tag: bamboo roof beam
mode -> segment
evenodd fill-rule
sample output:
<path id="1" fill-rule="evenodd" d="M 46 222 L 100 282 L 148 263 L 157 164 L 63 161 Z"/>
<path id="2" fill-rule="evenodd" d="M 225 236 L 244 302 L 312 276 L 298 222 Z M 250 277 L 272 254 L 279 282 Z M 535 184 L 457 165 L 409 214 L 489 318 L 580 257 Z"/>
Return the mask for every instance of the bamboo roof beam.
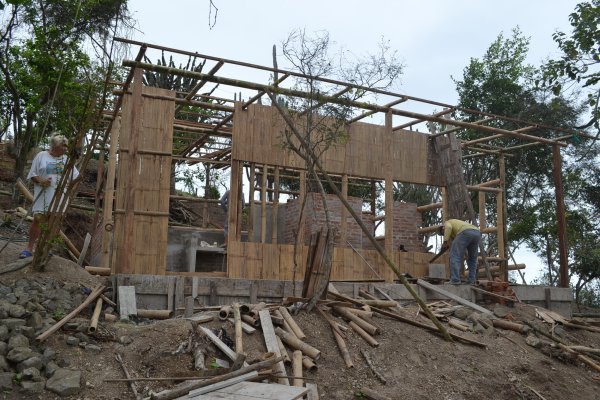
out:
<path id="1" fill-rule="evenodd" d="M 461 147 L 466 147 L 475 144 L 481 143 L 505 137 L 501 134 L 496 134 L 498 135 L 494 135 L 480 138 L 468 141 L 461 142 Z M 525 132 L 536 129 L 538 127 L 534 126 L 527 126 L 529 127 L 520 128 L 515 130 L 514 132 L 524 133 Z"/>
<path id="2" fill-rule="evenodd" d="M 524 140 L 537 141 L 545 144 L 563 146 L 567 144 L 548 139 L 502 129 L 455 120 L 449 121 L 442 117 L 384 107 L 379 105 L 366 102 L 362 102 L 341 98 L 336 98 L 319 94 L 313 95 L 318 101 L 326 101 L 331 103 L 366 109 L 384 113 L 389 111 L 393 114 L 408 117 L 415 119 L 419 119 L 473 129 L 497 134 L 501 133 L 506 136 L 519 138 Z M 176 75 L 193 78 L 206 79 L 212 82 L 230 86 L 256 90 L 263 90 L 290 96 L 294 97 L 305 98 L 312 95 L 299 90 L 277 87 L 270 85 L 258 84 L 253 82 L 238 80 L 217 76 L 209 76 L 206 74 L 190 71 L 147 63 L 138 62 L 129 60 L 123 60 L 123 66 L 134 68 L 137 67 L 147 70 L 158 72 L 170 73 Z"/>
<path id="3" fill-rule="evenodd" d="M 395 131 L 406 128 L 411 127 L 416 124 L 424 122 L 425 121 L 421 119 L 417 119 L 395 127 L 391 130 Z M 432 115 L 437 116 L 439 117 L 448 114 L 456 110 L 453 108 L 448 108 Z"/>
<path id="4" fill-rule="evenodd" d="M 263 91 L 258 91 L 258 93 L 254 96 L 244 103 L 242 105 L 242 109 L 246 109 L 249 105 L 253 103 L 263 96 L 266 93 Z M 290 76 L 289 74 L 285 73 L 279 78 L 274 82 L 274 85 L 278 85 L 281 83 Z"/>
<path id="5" fill-rule="evenodd" d="M 175 98 L 174 102 L 179 105 L 188 105 L 208 109 L 220 111 L 232 112 L 234 111 L 234 107 L 219 104 L 179 98 Z M 146 94 L 142 94 L 142 97 L 163 100 L 173 100 L 173 98 L 167 96 Z M 121 95 L 125 92 L 121 90 L 113 90 L 113 94 L 117 95 Z"/>
<path id="6" fill-rule="evenodd" d="M 319 101 L 319 102 L 311 107 L 304 110 L 300 113 L 299 112 L 298 116 L 301 117 L 307 114 L 307 113 L 315 110 L 319 107 L 323 106 L 326 102 Z M 346 87 L 339 91 L 331 95 L 332 97 L 337 98 L 341 96 L 351 90 L 352 88 L 348 86 L 346 86 Z"/>
<path id="7" fill-rule="evenodd" d="M 185 100 L 191 100 L 195 95 L 208 81 L 204 80 L 200 80 L 190 91 L 185 97 Z M 221 60 L 217 62 L 217 63 L 208 73 L 208 75 L 213 75 L 223 66 L 225 62 Z M 175 109 L 175 113 L 176 113 L 181 109 L 182 105 L 183 104 L 178 104 L 176 108 Z"/>
<path id="8" fill-rule="evenodd" d="M 412 96 L 400 94 L 381 89 L 371 88 L 364 86 L 322 77 L 311 77 L 305 74 L 269 67 L 228 59 L 172 48 L 146 43 L 124 38 L 115 37 L 114 40 L 120 42 L 159 50 L 217 61 L 221 60 L 229 64 L 266 71 L 282 73 L 303 78 L 308 78 L 317 80 L 321 82 L 337 85 L 347 85 L 357 89 L 365 90 L 369 92 L 396 97 L 400 96 L 406 99 L 435 106 L 446 108 L 454 108 L 455 110 L 474 115 L 478 115 L 520 124 L 535 125 L 541 129 L 546 129 L 563 132 L 588 138 L 592 138 L 588 135 L 576 130 L 539 124 L 532 124 L 531 122 L 519 119 L 461 107 L 440 102 Z M 448 123 L 448 121 L 434 121 L 432 122 Z M 469 127 L 459 126 L 462 129 Z M 411 117 L 410 115 L 402 115 L 404 116 Z M 402 114 L 393 113 L 397 115 Z M 262 85 L 268 87 L 268 85 Z"/>
<path id="9" fill-rule="evenodd" d="M 459 131 L 466 129 L 462 127 L 455 127 L 457 128 L 453 128 L 442 131 L 441 131 L 430 136 L 435 137 L 445 135 Z M 476 121 L 472 123 L 478 125 L 487 123 L 495 120 L 498 118 L 486 118 Z"/>
<path id="10" fill-rule="evenodd" d="M 377 111 L 367 111 L 369 112 L 364 112 L 360 115 L 348 121 L 349 124 L 359 121 L 359 120 L 377 113 Z M 407 99 L 403 97 L 401 98 L 393 101 L 383 106 L 385 107 L 392 107 L 396 105 L 407 101 L 409 99 Z"/>

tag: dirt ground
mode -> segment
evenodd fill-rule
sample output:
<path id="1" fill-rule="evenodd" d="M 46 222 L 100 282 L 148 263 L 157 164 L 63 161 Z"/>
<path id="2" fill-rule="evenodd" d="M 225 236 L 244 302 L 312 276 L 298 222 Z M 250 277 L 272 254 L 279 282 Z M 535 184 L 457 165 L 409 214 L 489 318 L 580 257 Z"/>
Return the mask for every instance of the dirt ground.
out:
<path id="1" fill-rule="evenodd" d="M 318 385 L 321 399 L 360 399 L 360 389 L 369 388 L 392 399 L 548 399 L 599 399 L 600 387 L 597 372 L 575 360 L 544 353 L 526 344 L 524 335 L 511 331 L 488 334 L 465 333 L 447 328 L 451 331 L 485 343 L 487 348 L 447 341 L 425 330 L 385 317 L 375 317 L 371 320 L 383 331 L 376 338 L 380 346 L 373 348 L 349 330 L 346 339 L 354 364 L 353 369 L 345 367 L 328 324 L 316 313 L 301 312 L 294 318 L 307 335 L 306 342 L 322 351 L 316 370 L 305 372 L 308 379 Z M 96 341 L 102 349 L 95 354 L 79 347 L 66 345 L 66 337 L 73 333 L 63 330 L 53 333 L 40 347 L 50 347 L 73 368 L 83 371 L 83 388 L 78 394 L 66 398 L 97 400 L 134 398 L 130 388 L 123 382 L 105 382 L 104 379 L 123 378 L 124 374 L 115 357 L 117 353 L 121 355 L 130 374 L 134 377 L 178 377 L 199 375 L 193 369 L 192 354 L 174 354 L 180 345 L 188 340 L 192 323 L 180 318 L 159 321 L 109 322 L 101 320 Z M 92 287 L 107 280 L 89 274 L 71 261 L 54 256 L 44 272 L 35 272 L 27 268 L 0 276 L 0 284 L 10 285 L 20 279 L 40 276 L 66 283 L 74 283 Z M 570 343 L 600 348 L 600 333 L 577 330 L 566 330 L 562 338 Z M 250 362 L 259 358 L 266 350 L 260 330 L 250 335 L 244 333 L 244 348 Z M 141 394 L 173 387 L 174 381 L 144 381 L 136 384 Z M 0 394 L 0 399 L 53 399 L 59 397 L 48 391 L 35 395 L 25 395 L 14 391 Z M 22 245 L 10 243 L 0 255 L 0 265 L 14 261 Z M 372 373 L 361 353 L 361 349 L 368 351 L 376 368 L 388 382 L 383 385 Z M 534 318 L 532 307 L 520 305 L 510 311 L 517 317 Z M 233 338 L 233 325 L 216 320 L 202 325 L 212 328 L 223 328 Z M 401 312 L 406 316 L 425 322 L 415 308 L 408 307 Z M 92 312 L 91 306 L 73 320 L 86 325 Z M 227 358 L 214 348 L 210 353 L 211 357 Z"/>

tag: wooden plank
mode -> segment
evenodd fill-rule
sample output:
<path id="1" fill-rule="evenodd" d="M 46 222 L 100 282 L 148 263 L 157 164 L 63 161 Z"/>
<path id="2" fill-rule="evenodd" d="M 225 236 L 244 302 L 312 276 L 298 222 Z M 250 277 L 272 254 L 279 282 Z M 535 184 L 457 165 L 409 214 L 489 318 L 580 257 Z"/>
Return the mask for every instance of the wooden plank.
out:
<path id="1" fill-rule="evenodd" d="M 240 382 L 240 383 L 222 388 L 203 395 L 190 397 L 194 399 L 211 400 L 221 399 L 236 400 L 256 400 L 260 399 L 271 400 L 293 400 L 300 399 L 308 392 L 308 388 L 252 382 Z"/>
<path id="2" fill-rule="evenodd" d="M 308 390 L 307 396 L 307 400 L 319 400 L 319 394 L 317 385 L 312 383 L 306 383 L 306 387 Z"/>
<path id="3" fill-rule="evenodd" d="M 483 307 L 471 302 L 438 287 L 420 279 L 418 279 L 416 284 L 422 287 L 435 292 L 451 299 L 459 303 L 469 307 L 473 309 L 486 315 L 491 315 L 492 312 Z"/>
<path id="4" fill-rule="evenodd" d="M 254 378 L 258 376 L 258 371 L 251 371 L 249 373 L 223 381 L 219 382 L 200 388 L 190 391 L 187 396 L 184 396 L 184 398 L 191 399 L 204 399 L 204 394 L 213 392 L 248 380 Z"/>
<path id="5" fill-rule="evenodd" d="M 167 291 L 167 309 L 173 311 L 175 308 L 174 300 L 175 288 L 175 284 L 176 278 L 172 277 L 169 278 L 169 279 Z"/>
<path id="6" fill-rule="evenodd" d="M 118 295 L 119 313 L 121 317 L 128 317 L 131 315 L 137 315 L 137 310 L 135 292 L 135 286 L 118 286 Z"/>
<path id="7" fill-rule="evenodd" d="M 260 310 L 259 313 L 260 320 L 267 351 L 274 353 L 277 357 L 281 357 L 280 349 L 276 337 L 269 310 Z M 287 375 L 287 373 L 283 361 L 279 361 L 278 363 L 274 364 L 274 370 L 281 375 Z M 278 378 L 278 381 L 280 384 L 289 385 L 289 380 L 286 378 Z"/>
<path id="8" fill-rule="evenodd" d="M 89 247 L 90 242 L 92 238 L 92 236 L 88 233 L 86 233 L 83 246 L 78 259 L 77 264 L 80 266 L 82 266 Z"/>
<path id="9" fill-rule="evenodd" d="M 230 348 L 223 342 L 209 329 L 205 327 L 199 327 L 218 349 L 222 351 L 230 360 L 235 361 L 237 357 L 237 353 Z M 245 361 L 244 366 L 248 365 Z"/>
<path id="10" fill-rule="evenodd" d="M 184 277 L 179 275 L 176 279 L 175 284 L 175 307 L 176 309 L 184 306 Z"/>

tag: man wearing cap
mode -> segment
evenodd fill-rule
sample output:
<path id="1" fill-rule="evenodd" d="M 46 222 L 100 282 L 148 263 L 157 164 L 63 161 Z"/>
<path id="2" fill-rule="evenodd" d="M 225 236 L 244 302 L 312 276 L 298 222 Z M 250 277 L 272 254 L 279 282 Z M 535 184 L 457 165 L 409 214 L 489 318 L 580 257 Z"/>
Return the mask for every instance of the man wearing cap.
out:
<path id="1" fill-rule="evenodd" d="M 466 249 L 467 252 L 468 280 L 468 284 L 475 284 L 477 273 L 477 261 L 479 245 L 481 238 L 481 233 L 477 227 L 466 222 L 456 219 L 448 219 L 438 232 L 444 236 L 444 241 L 442 245 L 442 250 L 445 251 L 450 247 L 450 257 L 451 284 L 460 284 L 460 274 L 462 263 L 462 259 Z"/>

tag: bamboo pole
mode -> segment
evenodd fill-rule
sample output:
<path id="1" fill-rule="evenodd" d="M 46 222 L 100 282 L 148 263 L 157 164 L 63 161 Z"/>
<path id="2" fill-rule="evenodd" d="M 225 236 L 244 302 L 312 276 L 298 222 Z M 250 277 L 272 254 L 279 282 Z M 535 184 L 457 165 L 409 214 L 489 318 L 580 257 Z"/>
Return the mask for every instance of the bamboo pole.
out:
<path id="1" fill-rule="evenodd" d="M 311 358 L 307 356 L 303 356 L 303 358 L 302 360 L 304 369 L 311 371 L 316 370 L 319 368 L 317 366 Z"/>
<path id="2" fill-rule="evenodd" d="M 300 340 L 291 334 L 290 334 L 279 327 L 278 326 L 275 330 L 276 335 L 281 337 L 282 341 L 286 343 L 291 347 L 295 349 L 300 350 L 305 354 L 315 360 L 319 360 L 321 352 L 315 348 Z"/>
<path id="3" fill-rule="evenodd" d="M 397 302 L 388 300 L 377 300 L 363 299 L 357 300 L 364 305 L 371 306 L 371 307 L 388 308 L 392 308 L 397 306 Z"/>
<path id="4" fill-rule="evenodd" d="M 137 316 L 142 318 L 157 319 L 166 319 L 170 318 L 172 314 L 172 310 L 163 310 L 141 309 L 137 309 Z"/>
<path id="5" fill-rule="evenodd" d="M 442 334 L 447 341 L 452 341 L 451 336 L 445 328 L 433 314 L 424 302 L 408 282 L 395 264 L 387 255 L 384 250 L 371 233 L 358 214 L 354 210 L 350 204 L 343 197 L 341 193 L 321 164 L 318 158 L 313 158 L 316 167 L 322 173 L 331 189 L 332 189 L 360 227 L 363 232 L 378 252 L 383 258 L 388 266 L 394 271 L 400 281 L 406 288 L 426 314 Z M 281 107 L 275 102 L 273 102 L 289 127 L 305 149 L 310 152 L 310 146 L 305 141 L 301 134 L 297 130 L 289 117 Z M 266 91 L 272 101 L 274 97 L 272 93 L 267 90 Z"/>
<path id="6" fill-rule="evenodd" d="M 152 395 L 152 400 L 171 400 L 188 394 L 192 390 L 204 387 L 230 379 L 248 374 L 250 372 L 256 371 L 270 367 L 277 362 L 281 361 L 282 357 L 273 357 L 268 359 L 239 369 L 216 377 L 198 382 L 191 382 L 184 385 L 180 385 L 176 388 L 159 392 Z"/>
<path id="7" fill-rule="evenodd" d="M 243 353 L 243 343 L 242 338 L 243 340 L 242 326 L 240 310 L 238 303 L 234 303 L 233 306 L 234 323 L 235 329 L 235 349 L 236 353 Z"/>
<path id="8" fill-rule="evenodd" d="M 565 147 L 567 143 L 557 142 L 553 140 L 493 127 L 455 120 L 449 120 L 445 118 L 432 115 L 418 113 L 382 106 L 375 104 L 350 100 L 340 97 L 338 98 L 321 94 L 309 93 L 299 90 L 290 89 L 269 85 L 259 84 L 252 82 L 227 78 L 220 76 L 213 76 L 203 73 L 147 63 L 133 61 L 131 60 L 123 60 L 122 66 L 133 68 L 140 68 L 148 71 L 161 72 L 197 79 L 205 79 L 211 82 L 225 85 L 236 86 L 242 88 L 263 91 L 273 98 L 273 93 L 302 98 L 310 98 L 320 102 L 326 102 L 365 109 L 385 113 L 390 112 L 391 114 L 445 124 L 449 124 L 459 127 L 472 129 L 484 132 L 488 132 L 516 138 Z M 275 106 L 279 105 L 274 101 Z"/>
<path id="9" fill-rule="evenodd" d="M 419 322 L 403 316 L 402 315 L 374 307 L 372 308 L 373 312 L 398 320 L 417 327 L 431 331 L 435 333 L 441 333 L 437 327 Z M 487 345 L 483 343 L 467 338 L 455 334 L 446 330 L 447 334 L 455 339 L 464 341 L 471 344 L 481 347 L 487 347 Z M 359 301 L 353 299 L 343 295 L 329 291 L 328 294 L 332 296 L 345 301 L 350 302 L 356 305 L 361 305 Z"/>
<path id="10" fill-rule="evenodd" d="M 285 307 L 282 306 L 278 309 L 284 319 L 289 325 L 294 334 L 298 339 L 302 340 L 306 338 L 306 336 Z"/>
<path id="11" fill-rule="evenodd" d="M 111 274 L 111 270 L 110 268 L 100 267 L 89 266 L 85 266 L 85 270 L 91 274 L 95 275 L 106 276 L 110 276 Z"/>
<path id="12" fill-rule="evenodd" d="M 279 336 L 275 336 L 280 350 L 280 353 L 283 358 L 283 360 L 284 364 L 288 365 L 292 363 L 292 361 L 290 357 L 289 356 L 288 352 Z"/>
<path id="13" fill-rule="evenodd" d="M 293 371 L 293 375 L 294 377 L 292 381 L 292 386 L 303 387 L 304 384 L 302 367 L 303 367 L 302 361 L 303 353 L 299 350 L 295 350 L 293 353 L 293 363 L 292 367 Z"/>
<path id="14" fill-rule="evenodd" d="M 219 312 L 219 319 L 223 321 L 227 320 L 230 316 L 232 313 L 232 307 L 229 305 L 224 305 L 226 306 L 222 306 Z"/>
<path id="15" fill-rule="evenodd" d="M 89 327 L 88 328 L 88 333 L 92 333 L 96 332 L 99 318 L 102 308 L 103 301 L 102 297 L 99 297 L 96 301 L 95 309 L 94 310 L 91 318 Z"/>
<path id="16" fill-rule="evenodd" d="M 378 347 L 379 343 L 370 335 L 363 329 L 353 321 L 349 321 L 349 326 L 357 333 L 370 345 L 374 347 Z"/>
<path id="17" fill-rule="evenodd" d="M 41 342 L 45 340 L 50 335 L 55 332 L 63 326 L 67 322 L 74 317 L 85 308 L 100 296 L 106 288 L 104 285 L 99 285 L 94 288 L 90 294 L 82 304 L 81 304 L 67 315 L 47 330 L 41 334 L 36 337 L 36 341 Z"/>
<path id="18" fill-rule="evenodd" d="M 337 331 L 333 330 L 332 330 L 336 343 L 342 355 L 344 361 L 347 368 L 352 368 L 355 366 L 354 365 L 346 344 L 343 338 Z"/>
<path id="19" fill-rule="evenodd" d="M 358 309 L 350 307 L 347 307 L 347 311 L 358 316 L 359 317 L 364 319 L 365 318 L 372 318 L 373 316 L 373 312 L 371 311 L 367 311 L 362 309 Z"/>
<path id="20" fill-rule="evenodd" d="M 375 335 L 380 333 L 378 328 L 364 320 L 356 315 L 346 311 L 346 308 L 342 307 L 335 306 L 333 308 L 334 312 L 343 317 L 353 322 L 371 335 Z"/>

